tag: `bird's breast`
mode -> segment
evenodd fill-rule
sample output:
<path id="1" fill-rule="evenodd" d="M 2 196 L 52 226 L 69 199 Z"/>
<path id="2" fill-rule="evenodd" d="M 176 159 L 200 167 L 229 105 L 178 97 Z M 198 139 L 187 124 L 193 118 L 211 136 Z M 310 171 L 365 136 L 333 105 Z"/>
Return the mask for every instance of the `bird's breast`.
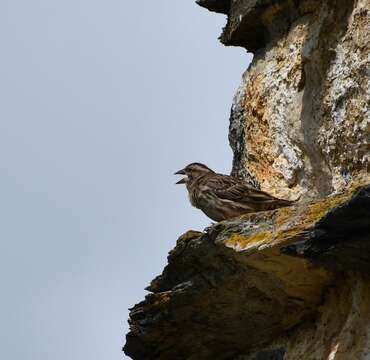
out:
<path id="1" fill-rule="evenodd" d="M 211 192 L 203 191 L 202 191 L 198 189 L 191 192 L 189 192 L 189 198 L 192 205 L 200 209 L 204 209 L 209 207 L 213 207 L 217 206 L 217 199 L 214 195 L 213 197 Z"/>
<path id="2" fill-rule="evenodd" d="M 199 208 L 199 194 L 197 190 L 195 189 L 189 189 L 189 199 L 191 204 L 195 207 Z"/>

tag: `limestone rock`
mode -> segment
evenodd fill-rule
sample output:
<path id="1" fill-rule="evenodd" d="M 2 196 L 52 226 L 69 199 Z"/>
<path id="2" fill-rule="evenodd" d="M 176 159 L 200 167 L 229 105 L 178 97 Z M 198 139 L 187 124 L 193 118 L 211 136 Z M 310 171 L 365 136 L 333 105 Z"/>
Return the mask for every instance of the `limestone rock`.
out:
<path id="1" fill-rule="evenodd" d="M 302 333 L 313 333 L 312 327 L 321 326 L 327 337 L 337 335 L 337 323 L 341 321 L 348 329 L 341 329 L 343 333 L 352 331 L 345 316 L 332 321 L 333 329 L 320 322 L 328 321 L 326 312 L 320 313 L 320 306 L 328 306 L 324 299 L 336 303 L 335 292 L 346 292 L 346 300 L 349 304 L 352 293 L 367 294 L 370 286 L 358 277 L 353 282 L 338 280 L 338 263 L 344 266 L 339 269 L 358 270 L 366 274 L 370 271 L 370 238 L 345 237 L 345 233 L 355 233 L 351 214 L 356 217 L 357 234 L 369 234 L 370 204 L 370 185 L 357 190 L 351 190 L 346 193 L 303 205 L 247 215 L 217 224 L 209 228 L 204 233 L 188 232 L 179 239 L 175 248 L 169 255 L 168 264 L 162 275 L 155 279 L 148 288 L 150 293 L 143 302 L 133 308 L 130 315 L 131 332 L 127 336 L 125 352 L 134 359 L 235 359 L 239 357 L 251 359 L 257 354 L 247 354 L 257 348 L 267 355 L 274 351 L 285 356 L 302 351 L 292 339 Z M 346 250 L 356 246 L 361 241 L 362 260 L 365 266 L 351 268 L 352 262 L 338 256 L 343 249 L 338 245 L 343 243 Z M 336 245 L 331 242 L 322 247 L 316 245 L 314 262 L 307 261 L 305 252 L 300 251 L 297 257 L 286 249 L 298 247 L 311 250 L 312 244 L 322 243 L 322 239 L 332 239 L 340 232 L 343 236 Z M 368 323 L 362 331 L 364 341 L 370 341 L 364 330 L 370 330 Z M 346 303 L 341 305 L 344 311 L 355 312 L 351 307 L 345 308 Z M 267 347 L 271 343 L 275 344 L 276 350 Z M 350 306 L 368 306 L 362 303 Z M 339 224 L 338 228 L 332 224 Z"/>
<path id="2" fill-rule="evenodd" d="M 340 191 L 355 179 L 369 173 L 370 167 L 370 82 L 369 78 L 370 58 L 370 0 L 350 1 L 346 0 L 320 1 L 306 0 L 300 1 L 241 0 L 232 1 L 227 25 L 220 39 L 227 45 L 243 46 L 256 54 L 243 79 L 234 101 L 230 122 L 230 143 L 234 152 L 233 174 L 245 177 L 259 183 L 262 189 L 283 197 L 293 197 L 302 193 L 313 198 Z"/>

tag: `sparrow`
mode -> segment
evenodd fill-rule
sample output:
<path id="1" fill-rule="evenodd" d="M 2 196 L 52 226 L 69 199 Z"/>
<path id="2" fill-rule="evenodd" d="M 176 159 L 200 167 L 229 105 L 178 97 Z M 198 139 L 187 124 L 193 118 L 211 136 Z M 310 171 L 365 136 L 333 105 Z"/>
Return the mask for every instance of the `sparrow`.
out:
<path id="1" fill-rule="evenodd" d="M 184 168 L 176 172 L 175 175 L 184 175 L 184 177 L 175 184 L 185 184 L 189 194 L 189 199 L 192 205 L 205 213 L 208 217 L 217 222 L 239 216 L 243 214 L 276 209 L 277 208 L 290 206 L 296 202 L 277 198 L 263 191 L 254 188 L 242 180 L 232 176 L 220 174 L 215 172 L 205 165 L 200 163 L 191 163 Z"/>

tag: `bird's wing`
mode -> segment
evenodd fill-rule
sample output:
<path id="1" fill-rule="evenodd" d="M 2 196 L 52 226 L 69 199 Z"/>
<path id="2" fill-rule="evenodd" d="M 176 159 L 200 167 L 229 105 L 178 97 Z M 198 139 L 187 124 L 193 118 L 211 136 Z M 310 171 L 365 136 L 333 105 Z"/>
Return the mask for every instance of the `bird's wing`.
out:
<path id="1" fill-rule="evenodd" d="M 208 180 L 207 184 L 214 192 L 218 197 L 223 199 L 245 203 L 249 204 L 254 203 L 268 203 L 272 201 L 280 201 L 280 199 L 272 196 L 265 192 L 256 189 L 252 187 L 246 183 L 236 178 L 224 175 L 221 175 L 212 177 Z M 281 200 L 281 201 L 285 202 L 285 200 Z"/>

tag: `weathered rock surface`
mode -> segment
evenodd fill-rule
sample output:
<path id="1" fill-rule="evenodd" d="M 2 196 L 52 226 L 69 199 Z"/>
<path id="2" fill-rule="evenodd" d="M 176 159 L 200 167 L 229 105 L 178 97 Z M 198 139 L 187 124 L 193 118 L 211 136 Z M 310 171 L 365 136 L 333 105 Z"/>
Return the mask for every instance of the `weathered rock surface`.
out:
<path id="1" fill-rule="evenodd" d="M 361 189 L 299 206 L 252 214 L 216 224 L 203 233 L 190 231 L 181 237 L 168 259 L 168 264 L 162 275 L 155 279 L 147 289 L 151 292 L 144 301 L 133 308 L 130 317 L 131 332 L 127 336 L 125 352 L 134 359 L 236 359 L 239 355 L 247 359 L 262 358 L 259 354 L 242 355 L 273 342 L 274 349 L 262 349 L 267 356 L 276 350 L 279 355 L 284 354 L 284 359 L 294 359 L 293 355 L 302 350 L 293 339 L 306 332 L 313 336 L 315 327 L 320 325 L 328 340 L 355 330 L 348 323 L 349 311 L 355 316 L 356 306 L 369 306 L 360 298 L 354 300 L 350 297 L 366 295 L 370 288 L 370 284 L 360 279 L 370 273 L 370 185 Z M 325 306 L 333 313 L 341 309 L 333 308 L 327 304 L 343 306 L 343 313 L 330 320 L 327 313 L 320 313 Z M 361 251 L 361 260 L 358 264 L 350 258 L 339 256 L 347 249 L 353 249 L 351 256 L 357 256 Z M 361 332 L 365 342 L 370 340 L 370 317 Z M 354 277 L 337 271 L 358 271 L 364 274 Z M 335 298 L 338 293 L 345 294 L 345 304 L 343 299 Z M 310 344 L 305 344 L 307 352 Z M 363 351 L 370 348 L 364 345 Z M 351 304 L 352 300 L 360 303 Z"/>
<path id="2" fill-rule="evenodd" d="M 206 359 L 263 360 L 370 360 L 370 71 L 370 0 L 197 0 L 198 4 L 211 10 L 229 15 L 220 40 L 226 45 L 242 46 L 255 55 L 234 98 L 230 119 L 229 140 L 234 153 L 233 175 L 242 177 L 255 186 L 283 198 L 302 198 L 296 206 L 247 215 L 219 223 L 201 232 L 190 231 L 181 237 L 169 255 L 167 268 L 148 287 L 149 295 L 132 309 L 130 315 L 130 329 L 124 351 L 135 360 L 201 360 Z"/>
<path id="3" fill-rule="evenodd" d="M 253 61 L 245 75 L 233 103 L 230 126 L 230 142 L 235 154 L 233 174 L 255 179 L 264 189 L 278 195 L 295 197 L 299 192 L 311 197 L 323 196 L 342 189 L 355 178 L 369 172 L 370 168 L 370 82 L 369 78 L 370 60 L 370 1 L 311 1 L 255 1 L 241 0 L 232 2 L 228 23 L 221 38 L 225 44 L 243 46 L 255 53 Z"/>

